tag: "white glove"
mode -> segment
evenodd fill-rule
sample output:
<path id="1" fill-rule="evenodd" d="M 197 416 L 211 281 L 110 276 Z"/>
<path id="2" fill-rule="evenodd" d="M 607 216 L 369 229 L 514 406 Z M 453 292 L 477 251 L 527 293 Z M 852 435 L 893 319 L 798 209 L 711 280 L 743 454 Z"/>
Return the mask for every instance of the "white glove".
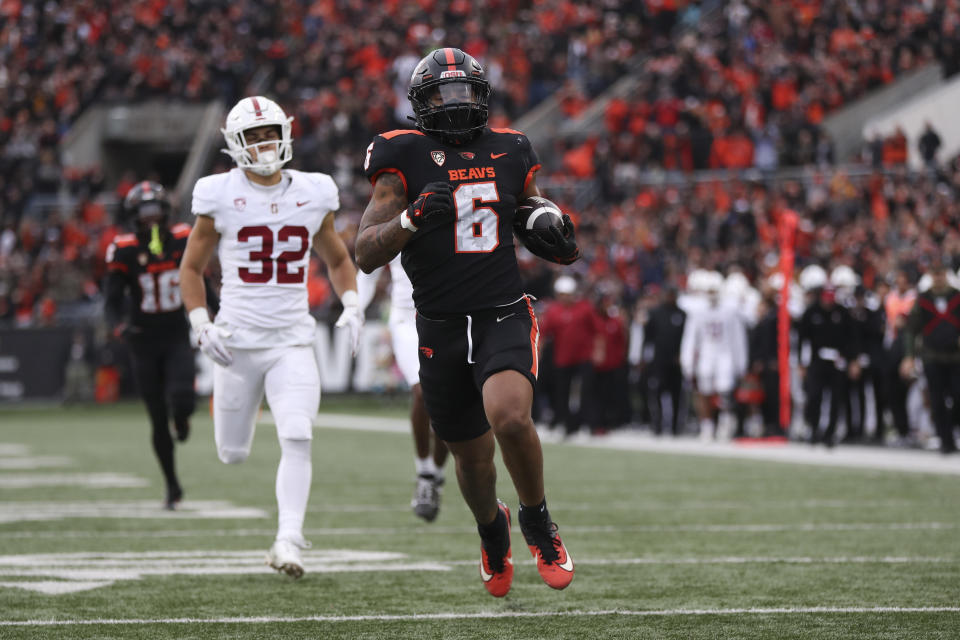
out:
<path id="1" fill-rule="evenodd" d="M 214 325 L 211 321 L 205 308 L 199 307 L 191 311 L 188 315 L 191 324 L 196 334 L 201 351 L 216 363 L 224 367 L 231 365 L 233 361 L 232 355 L 224 343 L 224 339 L 229 338 L 232 334 L 228 331 Z"/>
<path id="2" fill-rule="evenodd" d="M 349 290 L 344 292 L 340 300 L 345 308 L 335 324 L 336 328 L 347 327 L 350 332 L 352 355 L 356 355 L 359 347 L 361 330 L 364 322 L 364 316 L 362 311 L 360 310 L 357 291 Z"/>

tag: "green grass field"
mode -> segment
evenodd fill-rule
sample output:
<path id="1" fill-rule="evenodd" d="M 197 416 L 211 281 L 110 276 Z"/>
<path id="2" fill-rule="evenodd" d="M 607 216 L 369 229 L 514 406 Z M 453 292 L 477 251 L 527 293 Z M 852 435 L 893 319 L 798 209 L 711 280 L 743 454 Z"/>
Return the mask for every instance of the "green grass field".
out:
<path id="1" fill-rule="evenodd" d="M 553 591 L 540 581 L 515 523 L 513 537 L 516 572 L 512 592 L 501 601 L 486 595 L 477 573 L 479 538 L 450 474 L 439 519 L 425 525 L 408 508 L 413 486 L 412 442 L 407 433 L 322 428 L 315 431 L 313 488 L 306 529 L 314 548 L 305 555 L 308 574 L 298 582 L 270 571 L 262 559 L 275 531 L 274 473 L 279 452 L 273 427 L 260 425 L 250 459 L 240 467 L 220 464 L 215 455 L 210 417 L 200 411 L 190 440 L 178 449 L 178 464 L 186 493 L 184 509 L 174 514 L 161 511 L 162 483 L 149 446 L 145 411 L 133 403 L 106 407 L 0 409 L 0 638 L 250 638 L 578 638 L 777 639 L 960 638 L 960 482 L 956 476 L 845 469 L 545 444 L 549 504 L 578 570 L 575 581 L 566 591 Z M 324 399 L 323 410 L 399 419 L 405 413 L 402 402 Z M 515 510 L 517 500 L 505 470 L 500 472 L 500 495 Z"/>

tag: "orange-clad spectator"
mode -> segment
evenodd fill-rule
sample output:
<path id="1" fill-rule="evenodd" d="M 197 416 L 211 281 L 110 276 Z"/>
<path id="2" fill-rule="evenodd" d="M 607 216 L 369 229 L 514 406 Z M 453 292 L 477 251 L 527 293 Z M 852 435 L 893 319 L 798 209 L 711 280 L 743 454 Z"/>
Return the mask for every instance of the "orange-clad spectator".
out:
<path id="1" fill-rule="evenodd" d="M 753 166 L 754 145 L 752 141 L 743 130 L 736 130 L 728 135 L 717 138 L 714 142 L 711 154 L 710 164 L 711 168 L 745 169 Z"/>
<path id="2" fill-rule="evenodd" d="M 617 97 L 610 100 L 605 111 L 605 122 L 606 130 L 610 132 L 620 132 L 625 129 L 630 109 L 629 105 L 626 100 Z"/>
<path id="3" fill-rule="evenodd" d="M 579 178 L 589 178 L 595 176 L 595 168 L 593 163 L 594 153 L 597 143 L 596 138 L 587 140 L 587 141 L 565 153 L 563 157 L 563 164 L 565 169 L 573 176 Z"/>
<path id="4" fill-rule="evenodd" d="M 901 127 L 897 126 L 895 133 L 884 140 L 882 153 L 884 166 L 899 166 L 907 163 L 908 145 L 907 139 Z"/>
<path id="5" fill-rule="evenodd" d="M 915 303 L 917 292 L 911 286 L 909 276 L 903 271 L 898 271 L 895 275 L 894 286 L 887 295 L 883 302 L 887 320 L 886 327 L 887 337 L 890 341 L 895 337 L 898 317 L 908 317 Z"/>
<path id="6" fill-rule="evenodd" d="M 785 75 L 774 80 L 771 87 L 771 103 L 774 110 L 779 111 L 788 111 L 796 101 L 798 96 L 797 83 L 795 74 L 791 71 Z"/>

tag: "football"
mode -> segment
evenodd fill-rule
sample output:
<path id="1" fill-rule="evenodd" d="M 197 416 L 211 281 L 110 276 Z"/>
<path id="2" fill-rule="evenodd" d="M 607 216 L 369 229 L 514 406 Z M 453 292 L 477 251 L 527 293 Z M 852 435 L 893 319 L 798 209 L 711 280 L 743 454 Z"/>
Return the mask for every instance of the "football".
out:
<path id="1" fill-rule="evenodd" d="M 550 243 L 554 242 L 553 236 L 550 231 L 550 227 L 562 228 L 562 214 L 558 206 L 548 199 L 536 196 L 519 201 L 514 220 L 514 227 L 516 234 L 522 238 L 537 234 Z"/>

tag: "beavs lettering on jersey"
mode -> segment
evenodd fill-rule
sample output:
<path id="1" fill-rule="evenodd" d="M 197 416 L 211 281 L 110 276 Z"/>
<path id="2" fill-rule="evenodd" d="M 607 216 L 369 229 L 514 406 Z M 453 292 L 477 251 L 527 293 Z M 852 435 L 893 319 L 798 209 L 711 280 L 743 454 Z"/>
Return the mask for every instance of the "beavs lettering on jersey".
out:
<path id="1" fill-rule="evenodd" d="M 455 181 L 469 180 L 487 178 L 496 178 L 495 168 L 490 166 L 477 168 L 472 167 L 468 169 L 452 169 L 448 170 L 449 180 Z"/>

